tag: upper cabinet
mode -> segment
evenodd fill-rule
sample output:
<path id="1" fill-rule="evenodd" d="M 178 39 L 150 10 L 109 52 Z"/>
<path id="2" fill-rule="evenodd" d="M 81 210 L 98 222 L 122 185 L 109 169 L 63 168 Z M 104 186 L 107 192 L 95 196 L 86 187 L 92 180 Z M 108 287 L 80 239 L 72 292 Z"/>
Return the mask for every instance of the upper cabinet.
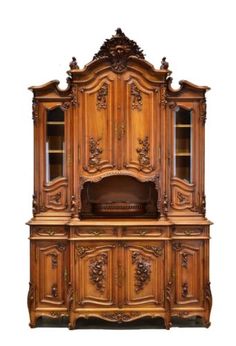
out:
<path id="1" fill-rule="evenodd" d="M 206 118 L 205 93 L 209 88 L 196 86 L 186 81 L 181 81 L 179 90 L 172 89 L 169 66 L 164 57 L 158 70 L 145 60 L 142 51 L 134 41 L 128 39 L 118 28 L 116 33 L 110 40 L 106 40 L 91 62 L 80 70 L 75 58 L 71 60 L 67 87 L 64 91 L 58 87 L 59 81 L 53 81 L 41 86 L 30 88 L 34 93 L 33 108 L 35 147 L 35 185 L 33 203 L 34 214 L 47 213 L 70 217 L 81 215 L 81 209 L 87 215 L 92 215 L 97 206 L 98 201 L 102 202 L 102 210 L 108 209 L 135 210 L 135 214 L 144 215 L 159 217 L 190 214 L 199 215 L 205 214 L 204 172 L 204 126 Z M 104 193 L 114 180 L 118 187 L 114 198 L 114 193 L 105 201 Z M 151 183 L 145 189 L 145 203 L 140 200 L 142 189 L 138 183 Z M 104 181 L 96 190 L 94 184 Z M 123 186 L 123 182 L 130 182 L 128 187 Z M 98 191 L 102 192 L 97 199 Z M 86 204 L 89 199 L 90 205 Z"/>

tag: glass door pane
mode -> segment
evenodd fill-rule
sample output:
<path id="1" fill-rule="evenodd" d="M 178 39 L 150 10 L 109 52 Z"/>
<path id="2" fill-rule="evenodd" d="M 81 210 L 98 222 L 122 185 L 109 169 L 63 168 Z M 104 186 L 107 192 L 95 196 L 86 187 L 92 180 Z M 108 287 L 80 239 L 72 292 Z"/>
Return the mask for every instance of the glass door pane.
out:
<path id="1" fill-rule="evenodd" d="M 46 178 L 47 182 L 52 180 L 58 177 L 61 177 L 65 175 L 64 169 L 65 165 L 65 146 L 64 123 L 64 113 L 60 107 L 55 108 L 55 109 L 47 111 L 46 132 Z"/>
<path id="2" fill-rule="evenodd" d="M 191 111 L 180 107 L 175 111 L 174 128 L 174 176 L 187 181 L 191 183 L 192 177 L 192 116 Z"/>

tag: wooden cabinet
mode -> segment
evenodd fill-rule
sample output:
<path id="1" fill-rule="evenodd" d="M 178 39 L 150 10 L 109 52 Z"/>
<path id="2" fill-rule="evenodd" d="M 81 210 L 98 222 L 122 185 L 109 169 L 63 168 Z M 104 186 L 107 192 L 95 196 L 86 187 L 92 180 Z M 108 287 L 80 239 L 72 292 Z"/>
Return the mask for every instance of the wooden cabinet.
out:
<path id="1" fill-rule="evenodd" d="M 71 60 L 67 88 L 63 91 L 56 80 L 40 86 L 30 88 L 33 92 L 34 150 L 34 176 L 33 217 L 28 223 L 30 227 L 30 286 L 28 294 L 28 303 L 31 327 L 35 327 L 39 317 L 67 318 L 69 328 L 75 328 L 79 318 L 96 317 L 116 323 L 128 322 L 145 317 L 162 317 L 166 328 L 170 328 L 174 315 L 182 318 L 201 317 L 204 325 L 208 327 L 212 302 L 209 278 L 209 227 L 211 223 L 206 217 L 206 205 L 204 179 L 204 153 L 206 106 L 205 92 L 210 88 L 197 86 L 187 81 L 181 81 L 179 90 L 172 89 L 169 66 L 164 57 L 158 70 L 145 60 L 141 49 L 118 28 L 115 35 L 103 44 L 91 63 L 80 69 L 75 58 Z"/>

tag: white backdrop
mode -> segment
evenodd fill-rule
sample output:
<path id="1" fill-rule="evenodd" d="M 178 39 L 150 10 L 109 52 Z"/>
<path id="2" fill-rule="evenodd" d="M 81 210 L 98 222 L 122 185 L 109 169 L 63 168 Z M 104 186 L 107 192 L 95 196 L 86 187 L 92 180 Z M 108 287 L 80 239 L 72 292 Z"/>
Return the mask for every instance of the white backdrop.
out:
<path id="1" fill-rule="evenodd" d="M 34 345 L 55 344 L 59 346 L 75 342 L 80 344 L 113 345 L 132 343 L 138 346 L 148 342 L 169 345 L 191 344 L 192 346 L 226 340 L 232 334 L 234 325 L 235 291 L 235 247 L 234 198 L 235 129 L 235 95 L 234 84 L 236 55 L 234 50 L 236 25 L 233 1 L 189 0 L 167 1 L 162 0 L 90 1 L 69 0 L 65 1 L 2 0 L 0 6 L 0 32 L 1 36 L 0 71 L 1 104 L 0 109 L 1 190 L 0 201 L 1 221 L 0 274 L 1 280 L 0 291 L 0 340 L 2 345 L 11 345 L 15 342 Z M 180 79 L 187 79 L 195 84 L 208 85 L 213 89 L 207 94 L 208 106 L 208 117 L 206 125 L 206 174 L 207 216 L 213 220 L 211 250 L 211 277 L 214 302 L 210 328 L 186 329 L 174 328 L 168 332 L 164 330 L 79 330 L 70 332 L 66 329 L 41 328 L 31 330 L 28 326 L 28 315 L 26 307 L 26 299 L 29 277 L 28 227 L 24 224 L 31 216 L 31 204 L 33 168 L 31 104 L 31 93 L 26 89 L 31 85 L 39 85 L 53 79 L 59 79 L 63 88 L 66 84 L 66 71 L 72 56 L 76 56 L 80 67 L 89 62 L 106 38 L 110 38 L 117 27 L 121 27 L 128 37 L 135 40 L 144 51 L 146 58 L 158 68 L 162 57 L 167 55 L 175 87 Z M 234 341 L 228 341 L 226 345 L 233 345 Z"/>

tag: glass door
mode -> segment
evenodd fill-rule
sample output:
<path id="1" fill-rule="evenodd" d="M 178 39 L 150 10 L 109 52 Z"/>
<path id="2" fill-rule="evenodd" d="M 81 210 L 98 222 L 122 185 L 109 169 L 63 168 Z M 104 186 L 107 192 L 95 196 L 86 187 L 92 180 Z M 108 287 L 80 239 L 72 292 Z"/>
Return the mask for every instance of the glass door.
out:
<path id="1" fill-rule="evenodd" d="M 185 180 L 190 183 L 192 182 L 192 115 L 191 110 L 187 110 L 183 108 L 179 107 L 175 110 L 174 121 L 174 176 L 179 178 Z"/>
<path id="2" fill-rule="evenodd" d="M 51 110 L 47 110 L 46 129 L 46 181 L 48 182 L 56 178 L 65 176 L 65 129 L 64 114 L 63 110 L 59 107 L 58 107 Z"/>

